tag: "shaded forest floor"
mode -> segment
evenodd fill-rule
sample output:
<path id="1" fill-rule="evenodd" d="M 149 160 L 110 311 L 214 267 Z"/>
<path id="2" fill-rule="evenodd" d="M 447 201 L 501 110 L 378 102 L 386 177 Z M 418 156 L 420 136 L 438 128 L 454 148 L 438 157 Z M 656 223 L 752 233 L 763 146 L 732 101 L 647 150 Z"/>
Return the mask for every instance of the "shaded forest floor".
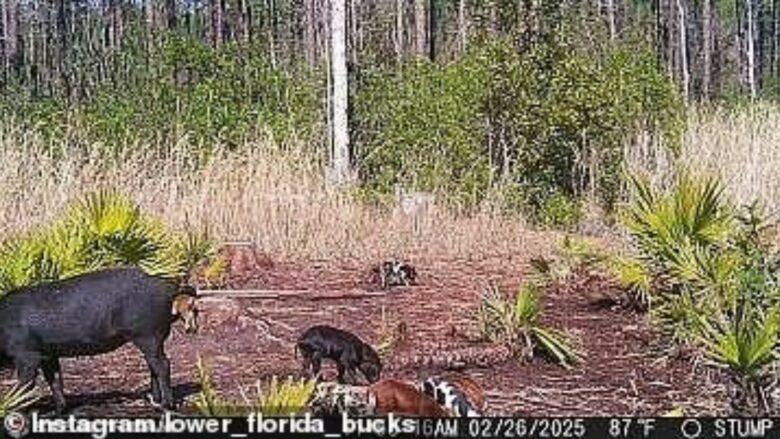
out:
<path id="1" fill-rule="evenodd" d="M 472 340 L 475 329 L 470 313 L 475 309 L 483 287 L 491 280 L 505 291 L 515 291 L 529 271 L 528 260 L 533 252 L 518 256 L 497 256 L 476 260 L 452 260 L 414 261 L 420 275 L 417 286 L 393 288 L 383 294 L 369 282 L 370 261 L 348 261 L 296 263 L 276 261 L 241 251 L 232 253 L 228 283 L 232 289 L 307 290 L 298 296 L 273 298 L 231 297 L 219 293 L 201 298 L 201 331 L 195 335 L 185 335 L 177 324 L 166 346 L 172 364 L 174 391 L 184 402 L 182 411 L 193 412 L 192 403 L 199 389 L 195 377 L 195 365 L 199 355 L 214 373 L 215 386 L 226 396 L 238 399 L 241 386 L 251 385 L 258 379 L 299 374 L 299 360 L 295 357 L 294 341 L 301 332 L 313 324 L 329 324 L 346 329 L 377 345 L 384 328 L 405 321 L 409 334 L 385 360 L 384 377 L 416 379 L 454 367 L 474 377 L 487 391 L 489 414 L 506 415 L 653 416 L 680 407 L 688 414 L 720 414 L 725 407 L 725 390 L 720 377 L 685 358 L 665 356 L 642 316 L 622 309 L 595 306 L 590 298 L 594 291 L 611 287 L 595 279 L 548 292 L 544 295 L 542 320 L 577 337 L 585 356 L 585 363 L 568 370 L 539 359 L 524 363 L 506 357 L 500 348 Z M 94 358 L 63 359 L 66 393 L 74 414 L 93 415 L 153 414 L 154 410 L 144 400 L 149 378 L 143 358 L 133 346 L 126 346 L 112 353 Z M 39 403 L 41 409 L 50 409 L 48 398 Z M 335 369 L 327 362 L 326 371 L 332 377 Z M 11 382 L 5 374 L 0 387 L 5 387 Z M 367 291 L 376 295 L 361 297 Z"/>

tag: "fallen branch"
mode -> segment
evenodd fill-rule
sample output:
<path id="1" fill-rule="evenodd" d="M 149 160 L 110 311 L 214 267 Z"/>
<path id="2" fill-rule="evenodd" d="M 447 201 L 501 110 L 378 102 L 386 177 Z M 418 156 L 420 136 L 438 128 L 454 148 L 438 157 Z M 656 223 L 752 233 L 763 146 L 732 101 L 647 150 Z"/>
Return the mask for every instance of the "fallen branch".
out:
<path id="1" fill-rule="evenodd" d="M 265 289 L 243 290 L 232 290 L 222 289 L 218 290 L 210 289 L 197 290 L 197 295 L 201 297 L 214 296 L 219 296 L 239 298 L 281 299 L 286 298 L 305 297 L 310 300 L 333 300 L 349 298 L 363 298 L 385 296 L 387 292 L 351 292 L 332 294 L 318 294 L 318 292 L 313 290 L 275 290 Z"/>

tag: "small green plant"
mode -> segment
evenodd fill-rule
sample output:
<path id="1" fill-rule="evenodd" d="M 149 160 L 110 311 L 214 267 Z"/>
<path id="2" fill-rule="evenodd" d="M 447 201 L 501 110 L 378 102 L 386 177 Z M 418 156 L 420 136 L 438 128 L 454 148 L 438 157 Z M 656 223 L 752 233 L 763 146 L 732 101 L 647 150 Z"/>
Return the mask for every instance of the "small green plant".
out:
<path id="1" fill-rule="evenodd" d="M 312 397 L 318 381 L 314 379 L 294 379 L 288 376 L 284 381 L 280 381 L 276 376 L 273 376 L 269 384 L 263 385 L 259 380 L 255 384 L 255 396 L 250 398 L 242 393 L 245 402 L 254 407 L 254 411 L 270 416 L 291 415 L 303 413 L 307 409 L 308 404 Z"/>
<path id="2" fill-rule="evenodd" d="M 767 414 L 770 408 L 764 391 L 770 377 L 770 368 L 778 359 L 777 345 L 780 326 L 780 309 L 776 307 L 765 310 L 758 308 L 749 300 L 741 300 L 732 313 L 720 312 L 714 315 L 701 314 L 701 330 L 699 338 L 711 362 L 716 366 L 727 370 L 731 376 L 735 391 L 731 402 L 732 410 L 739 415 L 758 415 Z"/>
<path id="3" fill-rule="evenodd" d="M 530 262 L 533 270 L 534 282 L 546 285 L 561 285 L 571 281 L 572 277 L 579 274 L 586 274 L 593 270 L 600 270 L 608 259 L 607 255 L 591 242 L 579 237 L 566 235 L 559 247 L 555 249 L 553 256 L 549 258 L 542 257 L 532 258 Z"/>
<path id="4" fill-rule="evenodd" d="M 626 292 L 629 305 L 636 309 L 644 310 L 648 310 L 651 305 L 653 286 L 652 284 L 653 280 L 651 273 L 648 272 L 644 264 L 639 259 L 628 257 L 616 257 L 611 259 L 609 268 L 612 275 Z"/>
<path id="5" fill-rule="evenodd" d="M 228 269 L 228 262 L 226 257 L 220 253 L 208 259 L 208 263 L 203 270 L 202 275 L 206 284 L 212 287 L 223 285 Z"/>
<path id="6" fill-rule="evenodd" d="M 568 229 L 575 227 L 581 220 L 583 216 L 583 210 L 580 202 L 570 197 L 556 193 L 545 200 L 541 207 L 538 210 L 537 214 L 539 223 L 543 225 Z"/>
<path id="7" fill-rule="evenodd" d="M 9 413 L 22 410 L 37 402 L 41 398 L 37 390 L 34 386 L 28 386 L 26 387 L 16 384 L 4 393 L 0 395 L 0 418 L 4 417 Z"/>
<path id="8" fill-rule="evenodd" d="M 196 379 L 201 389 L 195 400 L 194 405 L 201 414 L 205 416 L 235 416 L 247 414 L 249 410 L 238 405 L 232 404 L 222 399 L 218 393 L 213 382 L 212 373 L 199 355 L 196 364 Z"/>
<path id="9" fill-rule="evenodd" d="M 538 318 L 541 313 L 540 293 L 535 286 L 524 286 L 515 294 L 514 301 L 507 299 L 495 286 L 489 286 L 484 292 L 476 314 L 477 325 L 483 339 L 493 342 L 500 342 L 507 343 L 514 352 L 522 358 L 530 358 L 536 353 L 541 353 L 548 356 L 561 365 L 568 368 L 582 360 L 582 355 L 572 344 L 570 338 L 562 332 L 551 328 L 544 327 L 538 323 Z"/>
<path id="10" fill-rule="evenodd" d="M 196 365 L 196 378 L 200 384 L 201 390 L 196 399 L 195 406 L 203 416 L 231 416 L 246 415 L 250 413 L 260 413 L 271 416 L 293 415 L 305 412 L 314 393 L 317 383 L 316 379 L 294 379 L 290 376 L 282 382 L 274 375 L 269 383 L 264 384 L 259 380 L 253 385 L 254 395 L 248 395 L 242 388 L 241 392 L 242 402 L 229 401 L 222 398 L 214 385 L 211 372 L 199 356 Z"/>

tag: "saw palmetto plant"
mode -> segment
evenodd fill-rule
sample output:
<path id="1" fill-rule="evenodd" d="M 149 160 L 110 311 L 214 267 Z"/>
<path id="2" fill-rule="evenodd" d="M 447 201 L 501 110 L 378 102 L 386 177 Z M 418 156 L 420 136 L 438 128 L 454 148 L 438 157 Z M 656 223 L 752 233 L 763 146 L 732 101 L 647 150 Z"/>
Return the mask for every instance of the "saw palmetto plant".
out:
<path id="1" fill-rule="evenodd" d="M 7 414 L 24 409 L 36 403 L 40 398 L 40 394 L 34 386 L 28 386 L 26 387 L 16 384 L 4 393 L 0 394 L 0 418 L 4 418 Z"/>
<path id="2" fill-rule="evenodd" d="M 749 300 L 742 300 L 734 310 L 712 314 L 701 314 L 701 329 L 699 337 L 712 364 L 728 371 L 736 388 L 731 404 L 735 413 L 742 415 L 756 415 L 767 414 L 770 409 L 765 392 L 764 384 L 767 380 L 770 367 L 778 360 L 777 344 L 780 327 L 780 308 L 760 309 Z"/>
<path id="3" fill-rule="evenodd" d="M 644 180 L 632 176 L 633 199 L 624 213 L 624 222 L 635 241 L 638 257 L 618 271 L 619 277 L 630 289 L 650 291 L 652 316 L 664 333 L 674 341 L 699 345 L 710 364 L 727 371 L 731 377 L 734 391 L 731 400 L 732 409 L 739 414 L 767 414 L 771 404 L 765 391 L 771 368 L 777 364 L 778 357 L 777 346 L 780 329 L 780 286 L 777 281 L 780 268 L 774 263 L 776 256 L 762 239 L 763 231 L 770 226 L 758 205 L 753 204 L 743 209 L 735 209 L 726 201 L 721 184 L 715 178 L 695 178 L 683 172 L 674 186 L 665 192 L 657 192 Z"/>
<path id="4" fill-rule="evenodd" d="M 222 398 L 214 385 L 211 371 L 199 356 L 196 365 L 196 378 L 201 388 L 194 405 L 203 416 L 240 416 L 252 413 L 260 413 L 270 416 L 292 415 L 301 414 L 308 410 L 309 404 L 314 394 L 317 384 L 316 379 L 295 379 L 291 377 L 281 380 L 274 375 L 269 382 L 256 381 L 254 385 L 250 386 L 251 394 L 242 388 L 240 392 L 242 397 L 240 401 L 231 401 Z"/>
<path id="5" fill-rule="evenodd" d="M 172 278 L 183 276 L 197 261 L 211 254 L 212 244 L 207 235 L 188 231 L 182 234 L 172 231 L 154 217 L 144 214 L 133 201 L 116 192 L 110 191 L 101 191 L 89 194 L 72 205 L 57 221 L 21 236 L 12 237 L 0 244 L 0 294 L 16 288 L 32 285 L 42 282 L 66 278 L 89 272 L 121 265 L 136 265 L 151 274 Z"/>
<path id="6" fill-rule="evenodd" d="M 538 320 L 542 310 L 539 290 L 533 286 L 527 286 L 520 288 L 513 299 L 507 298 L 495 287 L 491 285 L 483 291 L 483 295 L 476 313 L 477 324 L 482 338 L 494 342 L 508 343 L 517 354 L 524 358 L 539 354 L 546 356 L 565 367 L 570 367 L 582 360 L 582 355 L 573 344 L 571 339 L 564 333 L 558 330 L 541 325 Z"/>

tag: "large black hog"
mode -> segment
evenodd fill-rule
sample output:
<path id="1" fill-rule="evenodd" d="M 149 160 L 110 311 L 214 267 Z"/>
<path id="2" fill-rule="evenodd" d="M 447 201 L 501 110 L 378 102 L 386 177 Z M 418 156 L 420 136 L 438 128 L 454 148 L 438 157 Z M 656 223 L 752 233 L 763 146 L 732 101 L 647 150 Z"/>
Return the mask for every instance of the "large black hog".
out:
<path id="1" fill-rule="evenodd" d="M 169 335 L 172 322 L 180 318 L 185 321 L 185 331 L 192 332 L 197 331 L 197 310 L 195 306 L 194 290 L 190 286 L 179 290 L 174 283 L 149 275 L 137 268 L 124 267 L 100 271 L 63 280 L 15 290 L 0 299 L 0 362 L 11 362 L 22 385 L 33 383 L 40 367 L 53 394 L 56 410 L 60 413 L 66 409 L 59 357 L 102 355 L 131 341 L 143 354 L 151 373 L 151 395 L 153 402 L 162 404 L 164 408 L 172 409 L 174 405 L 170 381 L 170 364 L 164 352 L 164 343 Z"/>

